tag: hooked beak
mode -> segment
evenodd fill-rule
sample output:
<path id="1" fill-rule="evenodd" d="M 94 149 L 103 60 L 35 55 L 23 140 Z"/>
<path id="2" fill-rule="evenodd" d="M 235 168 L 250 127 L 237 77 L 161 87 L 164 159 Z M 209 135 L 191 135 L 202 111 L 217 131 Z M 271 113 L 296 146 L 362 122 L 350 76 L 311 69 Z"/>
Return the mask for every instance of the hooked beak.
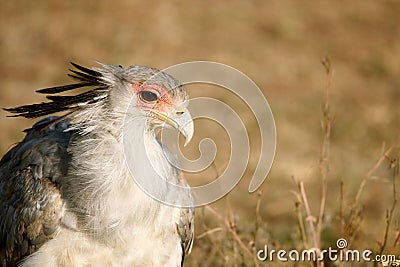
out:
<path id="1" fill-rule="evenodd" d="M 184 146 L 186 146 L 191 140 L 193 136 L 194 130 L 194 126 L 192 118 L 190 112 L 185 108 L 181 109 L 175 110 L 168 116 L 155 110 L 150 111 L 158 118 L 158 119 L 164 122 L 178 130 L 185 138 L 185 141 Z"/>

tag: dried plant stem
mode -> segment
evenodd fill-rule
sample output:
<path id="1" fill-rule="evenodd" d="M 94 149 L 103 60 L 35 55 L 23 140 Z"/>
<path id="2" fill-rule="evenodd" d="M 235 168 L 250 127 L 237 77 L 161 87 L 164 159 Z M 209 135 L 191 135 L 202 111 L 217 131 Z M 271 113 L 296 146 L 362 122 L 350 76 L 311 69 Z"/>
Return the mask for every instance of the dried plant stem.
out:
<path id="1" fill-rule="evenodd" d="M 234 224 L 229 220 L 220 215 L 215 209 L 208 205 L 204 207 L 219 219 L 219 220 L 223 221 L 229 231 L 232 235 L 234 239 L 245 252 L 252 258 L 254 266 L 259 267 L 259 264 L 256 255 L 251 252 L 247 246 L 246 246 L 238 235 L 236 231 L 236 228 Z"/>
<path id="2" fill-rule="evenodd" d="M 321 196 L 319 213 L 316 227 L 317 239 L 318 248 L 320 249 L 321 241 L 321 236 L 323 219 L 325 212 L 327 180 L 327 176 L 329 168 L 329 156 L 330 140 L 332 120 L 331 117 L 329 103 L 329 90 L 330 92 L 333 76 L 333 72 L 331 69 L 331 62 L 327 57 L 322 63 L 326 70 L 328 77 L 327 82 L 325 88 L 325 100 L 323 108 L 323 118 L 322 125 L 324 133 L 323 140 L 321 146 L 321 151 L 319 167 L 320 175 L 320 182 Z"/>
<path id="3" fill-rule="evenodd" d="M 353 214 L 356 209 L 357 206 L 361 195 L 365 186 L 366 182 L 371 178 L 373 174 L 384 161 L 385 160 L 386 160 L 392 151 L 394 149 L 395 145 L 392 145 L 383 153 L 382 154 L 371 169 L 368 172 L 361 182 L 356 195 L 352 204 L 351 210 L 352 214 Z"/>
<path id="4" fill-rule="evenodd" d="M 222 250 L 221 249 L 221 245 L 217 242 L 215 240 L 211 235 L 205 233 L 204 238 L 205 236 L 212 245 L 211 247 L 211 251 L 208 254 L 208 256 L 205 262 L 206 267 L 207 266 L 210 265 L 215 258 L 215 257 L 219 257 L 223 258 L 224 256 L 224 254 Z M 202 226 L 206 231 L 206 232 L 210 231 L 210 229 L 206 223 L 204 219 L 200 221 L 202 222 Z M 202 215 L 203 219 L 205 215 L 204 214 L 205 209 L 203 208 L 201 208 L 201 212 L 200 214 Z"/>
<path id="5" fill-rule="evenodd" d="M 254 247 L 257 243 L 257 239 L 260 226 L 260 224 L 262 220 L 260 215 L 261 199 L 262 193 L 261 191 L 257 193 L 258 201 L 257 199 L 256 210 L 256 214 L 255 228 L 253 237 L 254 245 Z M 254 251 L 253 252 L 254 254 Z"/>
<path id="6" fill-rule="evenodd" d="M 397 247 L 399 245 L 400 237 L 400 231 L 398 228 L 396 231 L 395 238 L 393 242 L 392 249 Z"/>
<path id="7" fill-rule="evenodd" d="M 398 161 L 399 160 L 395 159 L 395 163 L 393 168 L 392 183 L 393 195 L 393 199 L 391 208 L 388 212 L 386 220 L 386 226 L 383 240 L 382 244 L 380 248 L 379 255 L 382 255 L 385 248 L 387 244 L 389 231 L 392 220 L 393 215 L 397 202 L 396 183 L 396 179 L 398 171 Z"/>
<path id="8" fill-rule="evenodd" d="M 354 227 L 350 232 L 347 240 L 350 245 L 356 236 L 357 231 L 360 227 L 360 223 L 357 221 L 360 219 L 359 202 L 363 191 L 367 182 L 373 175 L 377 169 L 381 166 L 384 161 L 388 159 L 393 150 L 398 145 L 394 144 L 387 149 L 385 151 L 385 147 L 383 143 L 381 155 L 372 167 L 364 177 L 361 182 L 357 190 L 357 192 L 350 206 L 350 214 L 347 220 L 346 226 Z"/>
<path id="9" fill-rule="evenodd" d="M 228 194 L 225 199 L 226 199 L 226 203 L 228 211 L 228 215 L 229 221 L 230 221 L 233 228 L 236 228 L 235 220 L 229 196 Z M 235 242 L 233 243 L 234 257 L 233 255 L 234 259 L 233 261 L 234 263 L 234 267 L 237 267 L 238 261 L 238 252 L 237 243 Z"/>
<path id="10" fill-rule="evenodd" d="M 305 209 L 306 213 L 306 220 L 309 224 L 309 228 L 313 238 L 314 247 L 319 257 L 320 249 L 318 242 L 316 230 L 314 224 L 316 219 L 312 216 L 308 201 L 305 190 L 304 185 L 305 184 L 301 181 L 299 185 L 300 189 L 300 192 Z M 319 261 L 316 262 L 317 266 L 317 267 L 321 267 L 323 266 L 323 262 Z"/>
<path id="11" fill-rule="evenodd" d="M 340 182 L 340 200 L 339 213 L 340 231 L 340 236 L 344 236 L 345 228 L 345 220 L 343 214 L 344 195 L 344 183 L 342 179 Z M 339 266 L 339 267 L 343 267 L 345 263 L 345 261 L 340 261 Z"/>
<path id="12" fill-rule="evenodd" d="M 223 228 L 219 227 L 216 228 L 208 230 L 201 234 L 197 236 L 196 235 L 196 239 L 200 239 L 205 237 L 214 233 L 219 232 L 223 230 Z"/>
<path id="13" fill-rule="evenodd" d="M 344 235 L 345 227 L 345 222 L 343 214 L 344 196 L 344 183 L 342 179 L 340 182 L 340 198 L 339 209 L 339 213 L 340 231 L 340 235 L 342 236 Z"/>
<path id="14" fill-rule="evenodd" d="M 297 202 L 295 202 L 295 206 L 299 225 L 299 230 L 303 245 L 304 248 L 307 248 L 308 246 L 307 244 L 308 242 L 304 224 L 302 211 L 301 207 L 301 203 L 303 203 L 302 197 L 301 196 L 298 192 L 292 191 L 291 191 L 296 197 L 297 198 Z"/>

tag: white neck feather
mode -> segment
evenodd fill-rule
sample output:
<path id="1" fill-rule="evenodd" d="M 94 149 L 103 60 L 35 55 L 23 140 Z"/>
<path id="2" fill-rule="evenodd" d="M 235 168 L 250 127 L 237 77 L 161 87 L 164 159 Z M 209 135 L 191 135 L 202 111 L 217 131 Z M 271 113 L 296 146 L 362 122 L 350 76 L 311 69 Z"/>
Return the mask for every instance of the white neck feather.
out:
<path id="1" fill-rule="evenodd" d="M 134 175 L 140 177 L 140 183 L 144 182 L 162 195 L 167 194 L 168 188 L 165 182 L 153 182 L 158 180 L 153 176 L 154 172 L 149 171 L 150 161 L 159 163 L 154 166 L 163 178 L 168 179 L 175 177 L 171 166 L 162 152 L 162 148 L 156 139 L 154 133 L 145 130 L 145 117 L 137 117 L 128 121 L 124 129 L 125 143 L 122 130 L 122 123 L 119 118 L 103 120 L 90 120 L 96 122 L 96 126 L 92 126 L 93 132 L 75 136 L 70 146 L 69 151 L 72 156 L 72 166 L 63 186 L 63 190 L 74 203 L 69 207 L 76 207 L 73 212 L 79 214 L 77 221 L 78 228 L 96 236 L 104 236 L 103 240 L 109 239 L 113 235 L 118 234 L 118 230 L 128 225 L 132 228 L 132 223 L 147 224 L 155 219 L 162 204 L 156 201 L 147 195 L 137 186 L 128 168 L 125 159 L 134 162 Z M 147 145 L 147 154 L 143 147 L 144 141 Z"/>

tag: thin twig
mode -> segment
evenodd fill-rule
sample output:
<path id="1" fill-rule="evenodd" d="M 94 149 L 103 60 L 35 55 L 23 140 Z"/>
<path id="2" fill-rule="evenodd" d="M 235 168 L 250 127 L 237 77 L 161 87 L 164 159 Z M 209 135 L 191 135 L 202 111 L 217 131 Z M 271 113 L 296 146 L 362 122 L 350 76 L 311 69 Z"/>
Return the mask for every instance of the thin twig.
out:
<path id="1" fill-rule="evenodd" d="M 211 264 L 215 258 L 222 258 L 224 257 L 224 253 L 222 252 L 220 243 L 215 240 L 214 236 L 210 235 L 205 235 L 205 236 L 211 244 L 210 248 L 211 248 L 209 252 L 208 251 L 208 256 L 205 262 L 205 265 Z M 206 223 L 205 218 L 204 220 L 205 214 L 205 210 L 203 206 L 199 214 L 202 216 L 202 220 L 200 220 L 203 229 L 204 227 L 205 231 L 208 231 L 210 229 Z"/>
<path id="2" fill-rule="evenodd" d="M 344 199 L 344 183 L 342 179 L 340 182 L 340 198 L 339 209 L 339 213 L 340 231 L 340 235 L 343 236 L 344 234 L 345 226 L 345 222 L 343 213 Z"/>
<path id="3" fill-rule="evenodd" d="M 392 249 L 396 248 L 399 244 L 400 240 L 400 230 L 398 229 L 396 229 L 395 238 L 393 242 Z"/>
<path id="4" fill-rule="evenodd" d="M 236 229 L 235 219 L 234 216 L 231 205 L 229 195 L 227 195 L 225 199 L 226 199 L 226 203 L 228 212 L 228 216 L 229 220 L 231 223 L 232 227 Z M 238 264 L 237 258 L 238 260 L 237 251 L 238 253 L 237 244 L 235 241 L 233 244 L 233 249 L 234 253 L 233 258 L 234 266 L 237 267 L 237 262 Z"/>
<path id="5" fill-rule="evenodd" d="M 308 221 L 311 234 L 312 234 L 314 245 L 314 247 L 319 257 L 320 250 L 317 238 L 317 235 L 316 230 L 314 225 L 315 219 L 312 215 L 311 212 L 305 190 L 304 185 L 305 184 L 301 181 L 299 185 L 300 189 L 300 194 L 301 194 L 306 213 L 306 220 Z M 321 261 L 316 261 L 317 267 L 320 267 L 322 263 Z"/>
<path id="6" fill-rule="evenodd" d="M 359 222 L 356 221 L 361 218 L 360 215 L 361 211 L 358 210 L 358 207 L 361 196 L 367 182 L 372 176 L 375 172 L 389 156 L 394 148 L 397 147 L 398 144 L 391 145 L 386 151 L 383 143 L 381 155 L 372 167 L 364 177 L 361 182 L 358 188 L 356 195 L 353 200 L 350 207 L 350 214 L 347 220 L 346 225 L 350 227 L 355 227 L 349 232 L 349 236 L 347 238 L 348 244 L 352 243 L 360 227 Z"/>
<path id="7" fill-rule="evenodd" d="M 256 255 L 253 254 L 247 247 L 243 242 L 236 232 L 236 228 L 232 225 L 230 221 L 219 214 L 215 209 L 208 205 L 207 205 L 204 207 L 219 219 L 219 220 L 223 221 L 227 228 L 230 232 L 235 240 L 244 251 L 252 258 L 254 265 L 254 266 L 259 267 L 259 264 Z"/>
<path id="8" fill-rule="evenodd" d="M 327 175 L 329 168 L 329 156 L 330 140 L 332 119 L 331 118 L 329 103 L 329 90 L 330 92 L 333 76 L 333 72 L 331 68 L 331 63 L 329 58 L 325 58 L 322 64 L 323 64 L 326 70 L 328 76 L 325 88 L 325 100 L 323 108 L 323 120 L 322 124 L 324 132 L 323 140 L 321 146 L 321 152 L 319 168 L 320 172 L 320 185 L 321 193 L 320 208 L 316 227 L 317 239 L 318 248 L 320 249 L 321 241 L 321 236 L 323 219 L 325 212 L 327 180 Z"/>
<path id="9" fill-rule="evenodd" d="M 256 245 L 258 240 L 258 231 L 259 233 L 260 224 L 262 221 L 262 219 L 260 215 L 261 199 L 262 195 L 262 191 L 260 191 L 257 193 L 258 201 L 257 199 L 256 209 L 256 213 L 255 228 L 253 237 L 254 245 Z"/>
<path id="10" fill-rule="evenodd" d="M 208 235 L 210 235 L 214 233 L 219 232 L 223 230 L 223 228 L 219 227 L 216 228 L 208 230 L 201 234 L 196 237 L 196 239 L 200 239 L 206 237 Z"/>
<path id="11" fill-rule="evenodd" d="M 357 205 L 363 190 L 368 179 L 369 180 L 373 174 L 384 161 L 384 160 L 388 158 L 393 149 L 396 145 L 391 145 L 380 157 L 376 162 L 373 167 L 369 170 L 367 174 L 363 179 L 359 187 L 355 198 L 352 205 L 352 210 L 354 210 Z"/>
<path id="12" fill-rule="evenodd" d="M 290 191 L 296 196 L 297 200 L 295 203 L 296 212 L 299 225 L 299 230 L 303 245 L 304 248 L 308 248 L 307 242 L 308 244 L 308 242 L 306 233 L 303 219 L 303 215 L 301 211 L 301 203 L 303 202 L 302 198 L 299 193 L 298 193 L 294 191 Z"/>
<path id="13" fill-rule="evenodd" d="M 391 163 L 394 161 L 394 166 L 390 166 L 393 167 L 392 183 L 393 195 L 393 200 L 391 208 L 388 212 L 387 216 L 385 232 L 382 244 L 379 253 L 381 256 L 386 246 L 388 239 L 388 235 L 390 228 L 394 211 L 397 203 L 396 183 L 396 179 L 398 171 L 398 167 L 399 163 L 397 158 L 395 158 Z"/>

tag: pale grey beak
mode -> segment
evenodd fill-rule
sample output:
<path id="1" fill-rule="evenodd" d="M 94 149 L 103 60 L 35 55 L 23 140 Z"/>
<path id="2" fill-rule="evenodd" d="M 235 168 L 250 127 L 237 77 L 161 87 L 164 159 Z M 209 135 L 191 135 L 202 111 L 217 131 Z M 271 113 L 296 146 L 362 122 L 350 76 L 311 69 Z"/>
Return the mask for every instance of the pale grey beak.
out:
<path id="1" fill-rule="evenodd" d="M 192 118 L 190 113 L 187 108 L 183 108 L 181 109 L 175 110 L 168 116 L 165 115 L 157 111 L 152 111 L 153 114 L 159 119 L 170 125 L 178 130 L 185 138 L 185 142 L 184 146 L 186 146 L 191 140 L 193 136 L 194 132 L 194 126 Z"/>
<path id="2" fill-rule="evenodd" d="M 194 132 L 194 126 L 192 118 L 190 112 L 185 108 L 186 109 L 181 109 L 177 111 L 173 112 L 174 113 L 170 115 L 171 117 L 176 123 L 178 127 L 176 127 L 181 133 L 185 138 L 185 141 L 184 146 L 186 146 L 191 140 L 193 136 Z"/>

